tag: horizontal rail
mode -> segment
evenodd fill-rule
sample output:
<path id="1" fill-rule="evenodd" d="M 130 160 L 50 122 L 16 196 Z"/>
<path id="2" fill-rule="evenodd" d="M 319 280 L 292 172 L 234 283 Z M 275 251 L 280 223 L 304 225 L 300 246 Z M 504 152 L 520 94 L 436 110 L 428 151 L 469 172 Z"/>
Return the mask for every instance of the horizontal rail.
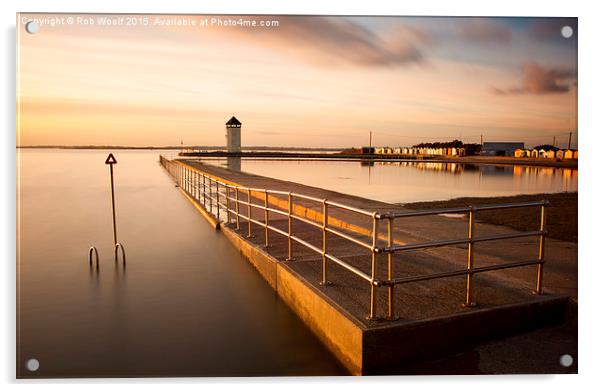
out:
<path id="1" fill-rule="evenodd" d="M 325 254 L 326 257 L 330 260 L 345 268 L 350 271 L 359 276 L 365 280 L 369 281 L 367 282 L 372 282 L 372 277 L 355 267 L 341 260 L 334 256 L 329 254 Z"/>
<path id="2" fill-rule="evenodd" d="M 475 268 L 471 270 L 464 269 L 438 273 L 401 278 L 392 279 L 381 282 L 385 286 L 402 284 L 444 278 L 453 277 L 492 271 L 525 266 L 541 264 L 539 260 L 515 262 L 494 265 Z"/>
<path id="3" fill-rule="evenodd" d="M 396 218 L 415 217 L 420 216 L 435 215 L 447 213 L 463 213 L 471 211 L 469 207 L 455 207 L 453 208 L 446 208 L 423 210 L 419 210 L 407 212 L 392 212 L 380 214 L 376 217 L 383 218 Z"/>
<path id="4" fill-rule="evenodd" d="M 370 250 L 372 250 L 372 245 L 364 242 L 351 236 L 330 227 L 326 227 L 325 230 L 329 233 L 331 233 L 356 244 L 364 247 Z"/>
<path id="5" fill-rule="evenodd" d="M 533 265 L 543 264 L 543 261 L 535 260 L 529 260 L 531 261 L 513 262 L 488 266 L 478 267 L 473 269 L 473 273 L 487 272 L 490 271 L 499 270 L 518 267 Z"/>
<path id="6" fill-rule="evenodd" d="M 482 211 L 514 208 L 531 207 L 548 205 L 549 201 L 543 200 L 542 201 L 510 203 L 490 205 L 459 207 L 441 208 L 437 209 L 421 210 L 405 212 L 392 212 L 377 214 L 377 217 L 381 219 L 386 218 L 398 218 L 422 216 L 435 215 L 450 213 L 467 213 L 471 211 Z"/>
<path id="7" fill-rule="evenodd" d="M 291 196 L 298 198 L 317 202 L 322 203 L 327 200 L 326 199 L 320 198 L 315 197 L 301 194 L 295 193 L 291 193 Z"/>
<path id="8" fill-rule="evenodd" d="M 473 242 L 480 242 L 491 241 L 516 238 L 534 236 L 540 236 L 547 233 L 544 231 L 536 230 L 538 231 L 532 231 L 522 232 L 503 234 L 483 236 L 479 237 L 473 238 Z"/>
<path id="9" fill-rule="evenodd" d="M 415 250 L 419 249 L 439 247 L 455 245 L 466 244 L 471 241 L 467 238 L 462 239 L 440 240 L 421 243 L 417 243 L 402 245 L 395 245 L 384 247 L 382 250 L 383 253 L 392 253 L 400 251 Z"/>
<path id="10" fill-rule="evenodd" d="M 322 249 L 321 249 L 302 239 L 294 235 L 290 235 L 290 238 L 295 241 L 304 246 L 320 254 L 322 254 Z"/>
<path id="11" fill-rule="evenodd" d="M 297 215 L 291 214 L 291 218 L 305 223 L 320 229 L 322 229 L 322 225 L 314 221 Z"/>
<path id="12" fill-rule="evenodd" d="M 402 245 L 395 245 L 382 248 L 381 251 L 385 253 L 430 248 L 465 244 L 499 240 L 535 236 L 540 236 L 546 233 L 545 231 L 529 231 L 527 232 L 519 232 L 515 233 L 501 234 L 477 237 L 471 239 L 469 238 L 446 240 L 440 240 L 421 243 L 417 243 Z"/>
<path id="13" fill-rule="evenodd" d="M 272 208 L 268 207 L 267 210 L 267 211 L 279 214 L 285 216 L 289 215 L 288 214 L 288 212 Z"/>
<path id="14" fill-rule="evenodd" d="M 328 200 L 326 200 L 325 203 L 330 206 L 332 206 L 346 210 L 351 211 L 368 216 L 372 217 L 374 214 L 374 212 L 367 211 L 362 209 L 346 205 Z"/>
<path id="15" fill-rule="evenodd" d="M 479 211 L 494 210 L 501 209 L 518 208 L 525 207 L 546 206 L 550 203 L 546 200 L 540 200 L 542 201 L 526 202 L 510 203 L 500 204 L 482 205 L 473 207 L 475 211 Z"/>

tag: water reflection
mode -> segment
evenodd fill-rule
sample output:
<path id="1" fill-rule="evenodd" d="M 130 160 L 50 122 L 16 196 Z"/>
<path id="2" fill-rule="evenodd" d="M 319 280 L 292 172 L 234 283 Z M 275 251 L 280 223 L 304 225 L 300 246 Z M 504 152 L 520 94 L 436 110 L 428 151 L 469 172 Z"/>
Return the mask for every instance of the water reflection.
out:
<path id="1" fill-rule="evenodd" d="M 578 170 L 574 169 L 531 166 L 489 165 L 443 162 L 402 162 L 286 160 L 242 159 L 241 164 L 242 171 L 323 188 L 377 200 L 400 203 L 418 201 L 441 200 L 459 197 L 468 197 L 507 196 L 521 194 L 548 193 L 577 191 L 578 181 Z M 214 165 L 226 165 L 226 159 L 202 159 L 203 162 Z"/>
<path id="2" fill-rule="evenodd" d="M 228 157 L 227 160 L 227 168 L 234 171 L 241 171 L 241 158 L 239 157 Z"/>

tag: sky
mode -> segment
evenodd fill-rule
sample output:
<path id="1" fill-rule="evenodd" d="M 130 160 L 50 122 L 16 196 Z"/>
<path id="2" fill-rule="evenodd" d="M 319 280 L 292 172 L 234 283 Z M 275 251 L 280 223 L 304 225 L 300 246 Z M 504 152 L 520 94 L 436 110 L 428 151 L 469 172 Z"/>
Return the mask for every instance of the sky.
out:
<path id="1" fill-rule="evenodd" d="M 566 147 L 569 132 L 573 132 L 573 148 L 577 139 L 577 18 L 334 17 L 308 16 L 128 15 L 20 14 L 17 18 L 17 145 L 126 145 L 130 146 L 225 145 L 225 122 L 234 114 L 242 123 L 242 146 L 346 147 L 368 145 L 371 131 L 374 145 L 407 146 L 423 142 L 461 140 L 468 143 L 483 141 L 524 141 L 528 147 L 543 143 Z M 25 24 L 34 19 L 41 27 L 34 35 L 25 31 Z M 571 26 L 573 35 L 567 39 L 560 33 L 563 26 Z"/>

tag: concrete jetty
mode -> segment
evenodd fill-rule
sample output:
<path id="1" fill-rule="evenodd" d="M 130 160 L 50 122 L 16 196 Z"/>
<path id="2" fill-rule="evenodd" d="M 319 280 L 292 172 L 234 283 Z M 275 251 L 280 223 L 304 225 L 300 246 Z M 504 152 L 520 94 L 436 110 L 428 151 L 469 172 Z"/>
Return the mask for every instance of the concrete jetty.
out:
<path id="1" fill-rule="evenodd" d="M 295 183 L 230 170 L 201 163 L 193 159 L 169 160 L 162 157 L 161 162 L 178 183 L 186 196 L 212 225 L 222 231 L 285 301 L 353 374 L 386 374 L 407 363 L 465 349 L 485 340 L 562 322 L 568 299 L 577 300 L 577 244 L 546 239 L 542 295 L 534 295 L 538 274 L 538 265 L 518 266 L 520 262 L 537 259 L 539 255 L 539 236 L 519 237 L 471 244 L 472 250 L 465 243 L 404 250 L 400 252 L 376 255 L 376 262 L 372 264 L 372 252 L 360 243 L 369 241 L 374 232 L 374 221 L 370 216 L 335 207 L 339 204 L 376 214 L 407 213 L 411 212 L 399 206 Z M 411 216 L 394 219 L 389 238 L 387 228 L 378 228 L 374 248 L 442 242 L 467 237 L 467 218 L 464 214 Z M 467 293 L 467 275 L 459 275 L 436 279 L 432 278 L 393 286 L 367 284 L 360 274 L 376 276 L 381 281 L 444 274 L 467 268 L 467 254 L 472 251 L 474 267 L 486 269 L 500 264 L 517 263 L 514 268 L 488 271 L 471 276 L 471 300 L 476 306 L 463 307 Z M 290 208 L 291 214 L 299 217 L 292 229 L 296 237 L 317 249 L 327 243 L 328 252 L 354 269 L 348 268 L 326 259 L 327 285 L 322 284 L 324 255 L 298 243 L 292 244 L 292 260 L 289 256 L 289 239 L 286 235 L 291 219 L 284 213 Z M 510 229 L 478 222 L 478 209 L 472 233 L 484 237 L 511 237 L 517 233 Z M 232 187 L 229 191 L 201 185 L 200 178 L 209 178 Z M 248 214 L 248 201 L 254 206 L 266 206 L 271 231 L 261 224 L 266 217 L 266 209 L 251 207 L 250 221 L 243 219 Z M 357 241 L 351 240 L 319 230 L 318 225 L 327 226 Z M 234 187 L 253 188 L 252 192 L 236 194 L 241 203 L 235 207 Z M 288 201 L 288 192 L 309 196 Z M 324 199 L 332 202 L 324 219 Z M 262 189 L 277 191 L 266 196 Z M 540 222 L 534 222 L 535 231 Z"/>

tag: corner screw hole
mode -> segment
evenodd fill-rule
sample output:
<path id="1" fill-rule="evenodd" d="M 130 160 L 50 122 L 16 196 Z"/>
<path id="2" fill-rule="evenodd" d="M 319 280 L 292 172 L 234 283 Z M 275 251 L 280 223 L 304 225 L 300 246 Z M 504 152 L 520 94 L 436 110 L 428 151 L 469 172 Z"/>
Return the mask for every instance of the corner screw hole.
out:
<path id="1" fill-rule="evenodd" d="M 573 363 L 574 362 L 573 357 L 569 354 L 565 354 L 560 357 L 560 364 L 564 367 L 570 367 Z"/>
<path id="2" fill-rule="evenodd" d="M 40 28 L 40 26 L 38 22 L 32 21 L 30 21 L 25 24 L 25 29 L 28 33 L 33 34 L 39 32 Z"/>
<path id="3" fill-rule="evenodd" d="M 38 370 L 40 366 L 40 364 L 38 360 L 34 358 L 27 360 L 26 365 L 27 370 L 34 372 Z"/>
<path id="4" fill-rule="evenodd" d="M 563 37 L 568 39 L 568 38 L 572 37 L 573 33 L 573 30 L 571 26 L 566 25 L 561 28 L 561 34 Z"/>

